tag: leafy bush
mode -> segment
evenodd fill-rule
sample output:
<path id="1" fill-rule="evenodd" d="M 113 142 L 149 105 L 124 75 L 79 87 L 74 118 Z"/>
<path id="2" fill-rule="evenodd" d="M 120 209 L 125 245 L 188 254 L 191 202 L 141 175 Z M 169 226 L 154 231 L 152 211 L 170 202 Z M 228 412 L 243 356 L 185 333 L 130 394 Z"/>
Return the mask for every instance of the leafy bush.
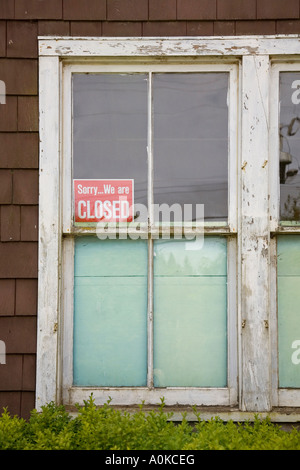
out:
<path id="1" fill-rule="evenodd" d="M 133 413 L 123 412 L 112 407 L 109 402 L 97 408 L 92 397 L 81 406 L 77 405 L 77 414 L 73 418 L 63 407 L 50 403 L 42 408 L 41 412 L 33 410 L 28 421 L 10 415 L 5 408 L 0 418 L 0 450 L 13 449 L 22 450 L 188 450 L 300 450 L 300 432 L 294 429 L 290 432 L 286 432 L 268 419 L 262 420 L 257 416 L 253 422 L 240 423 L 224 422 L 219 418 L 213 418 L 207 421 L 201 420 L 199 415 L 196 425 L 189 424 L 184 413 L 180 423 L 176 424 L 170 420 L 172 414 L 165 412 L 163 399 L 159 410 L 145 413 L 141 404 L 139 411 Z"/>

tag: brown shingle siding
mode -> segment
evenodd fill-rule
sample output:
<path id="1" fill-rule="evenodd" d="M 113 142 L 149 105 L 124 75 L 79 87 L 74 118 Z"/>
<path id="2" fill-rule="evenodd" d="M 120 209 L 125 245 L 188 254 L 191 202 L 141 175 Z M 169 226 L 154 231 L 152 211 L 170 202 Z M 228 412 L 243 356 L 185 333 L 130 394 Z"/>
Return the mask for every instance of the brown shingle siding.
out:
<path id="1" fill-rule="evenodd" d="M 20 241 L 20 206 L 11 205 L 1 206 L 1 241 Z"/>
<path id="2" fill-rule="evenodd" d="M 38 132 L 39 128 L 39 117 L 38 100 L 38 96 L 18 96 L 18 131 L 29 131 Z"/>
<path id="3" fill-rule="evenodd" d="M 298 20 L 278 20 L 276 23 L 276 30 L 277 34 L 300 34 L 300 19 Z"/>
<path id="4" fill-rule="evenodd" d="M 22 390 L 25 391 L 34 391 L 35 389 L 36 377 L 36 356 L 32 354 L 28 354 L 23 356 L 23 360 L 22 381 Z M 33 404 L 32 406 L 31 410 L 33 408 Z"/>
<path id="5" fill-rule="evenodd" d="M 216 0 L 177 0 L 177 20 L 201 20 L 216 19 Z"/>
<path id="6" fill-rule="evenodd" d="M 161 22 L 157 21 L 157 22 L 151 21 L 153 22 L 149 22 L 143 23 L 143 36 L 186 36 L 186 21 L 177 22 L 179 21 L 169 22 Z"/>
<path id="7" fill-rule="evenodd" d="M 112 22 L 103 22 L 102 27 L 102 32 L 103 36 L 114 37 L 126 37 L 134 36 L 132 37 L 142 36 L 142 22 L 136 22 L 127 21 L 125 22 L 116 21 Z"/>
<path id="8" fill-rule="evenodd" d="M 29 205 L 27 206 L 21 206 L 21 241 L 38 241 L 38 206 L 33 206 Z"/>
<path id="9" fill-rule="evenodd" d="M 15 312 L 16 315 L 25 316 L 33 316 L 37 314 L 37 279 L 16 279 Z"/>
<path id="10" fill-rule="evenodd" d="M 37 57 L 38 50 L 37 43 L 37 35 L 38 27 L 37 22 L 23 21 L 7 21 L 7 57 L 29 58 L 33 58 Z"/>
<path id="11" fill-rule="evenodd" d="M 102 35 L 102 22 L 100 21 L 71 21 L 70 26 L 70 34 L 76 36 L 93 36 L 97 37 Z"/>
<path id="12" fill-rule="evenodd" d="M 78 21 L 90 20 L 94 21 L 99 20 L 106 20 L 106 0 L 63 0 L 63 18 L 66 20 L 80 20 Z"/>
<path id="13" fill-rule="evenodd" d="M 120 21 L 148 21 L 148 0 L 107 0 L 107 20 Z"/>
<path id="14" fill-rule="evenodd" d="M 38 152 L 39 146 L 38 133 L 8 133 L 0 132 L 0 147 L 1 151 L 0 156 L 0 168 L 38 168 Z M 0 184 L 1 182 L 1 170 L 0 172 Z M 0 185 L 0 195 L 1 193 L 1 183 Z"/>
<path id="15" fill-rule="evenodd" d="M 215 21 L 214 24 L 214 35 L 219 36 L 228 36 L 235 35 L 235 21 Z"/>
<path id="16" fill-rule="evenodd" d="M 291 19 L 295 18 L 299 18 L 299 0 L 291 0 L 287 1 L 281 0 L 257 0 L 257 19 L 283 19 L 287 18 Z"/>
<path id="17" fill-rule="evenodd" d="M 64 36 L 68 36 L 70 33 L 70 22 L 68 21 L 53 21 L 41 20 L 39 21 L 38 22 L 38 35 L 41 36 L 53 35 Z"/>
<path id="18" fill-rule="evenodd" d="M 187 35 L 190 36 L 209 36 L 214 34 L 214 22 L 212 21 L 188 21 L 187 24 Z"/>
<path id="19" fill-rule="evenodd" d="M 13 203 L 22 205 L 29 204 L 33 205 L 38 204 L 38 170 L 27 170 L 14 170 L 13 175 Z"/>
<path id="20" fill-rule="evenodd" d="M 14 0 L 1 0 L 0 3 L 0 18 L 3 19 L 13 19 L 14 17 Z"/>
<path id="21" fill-rule="evenodd" d="M 38 248 L 36 242 L 7 242 L 3 243 L 0 243 L 0 257 L 1 261 L 0 266 L 0 279 L 31 278 L 37 279 L 37 260 Z"/>
<path id="22" fill-rule="evenodd" d="M 0 316 L 10 316 L 14 315 L 15 311 L 15 280 L 13 279 L 0 279 Z"/>
<path id="23" fill-rule="evenodd" d="M 0 21 L 0 57 L 5 57 L 6 55 L 6 22 L 4 21 Z"/>
<path id="24" fill-rule="evenodd" d="M 36 59 L 25 59 L 3 58 L 0 60 L 1 80 L 5 81 L 7 95 L 38 95 L 38 63 Z"/>
<path id="25" fill-rule="evenodd" d="M 12 200 L 12 171 L 10 170 L 0 170 L 0 204 L 11 204 Z"/>
<path id="26" fill-rule="evenodd" d="M 247 20 L 256 19 L 256 0 L 217 0 L 217 18 L 221 20 L 230 20 L 243 19 Z"/>
<path id="27" fill-rule="evenodd" d="M 36 317 L 32 316 L 29 317 L 25 316 L 20 317 L 14 316 L 8 317 L 0 317 L 0 323 L 1 339 L 6 343 L 6 355 L 17 354 L 36 354 Z M 1 367 L 0 370 L 5 369 Z"/>
<path id="28" fill-rule="evenodd" d="M 149 0 L 149 20 L 163 20 L 167 21 L 176 20 L 177 16 L 176 4 L 177 0 Z"/>
<path id="29" fill-rule="evenodd" d="M 6 354 L 6 362 L 5 366 L 0 366 L 0 391 L 17 391 L 22 390 L 22 379 L 23 359 L 22 355 L 10 354 Z M 1 337 L 3 337 L 3 333 L 1 331 Z M 1 324 L 1 318 L 0 320 L 0 326 Z"/>
<path id="30" fill-rule="evenodd" d="M 16 96 L 6 96 L 6 104 L 0 105 L 0 132 L 17 132 L 17 109 L 18 101 Z"/>
<path id="31" fill-rule="evenodd" d="M 271 35 L 276 33 L 276 22 L 271 20 L 264 20 L 266 21 L 260 20 L 262 21 L 237 21 L 236 24 L 236 34 L 239 35 L 256 35 L 254 34 L 261 35 L 265 34 L 267 35 Z"/>

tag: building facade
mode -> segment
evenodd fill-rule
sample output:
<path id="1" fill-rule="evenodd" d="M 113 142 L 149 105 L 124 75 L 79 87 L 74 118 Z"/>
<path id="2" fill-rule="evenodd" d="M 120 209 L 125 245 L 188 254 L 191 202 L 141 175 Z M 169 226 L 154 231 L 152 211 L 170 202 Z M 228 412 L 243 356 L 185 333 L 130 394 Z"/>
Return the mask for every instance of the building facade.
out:
<path id="1" fill-rule="evenodd" d="M 27 418 L 31 410 L 52 400 L 69 405 L 87 398 L 92 391 L 100 405 L 110 397 L 116 405 L 157 404 L 163 395 L 169 405 L 219 406 L 241 412 L 267 412 L 300 407 L 300 322 L 299 318 L 300 256 L 299 161 L 300 85 L 300 0 L 247 0 L 2 0 L 0 4 L 0 200 L 1 228 L 0 259 L 0 407 Z M 102 202 L 111 201 L 118 221 L 126 193 L 134 198 L 132 217 L 136 223 L 123 231 L 118 224 L 101 231 L 94 221 L 103 219 Z M 153 203 L 192 207 L 192 212 L 177 232 L 175 221 L 157 220 L 152 207 Z M 109 192 L 110 197 L 93 199 L 93 193 Z M 114 199 L 111 195 L 119 191 L 123 198 Z M 193 211 L 197 204 L 201 206 L 196 216 Z M 143 220 L 142 207 L 148 210 Z"/>

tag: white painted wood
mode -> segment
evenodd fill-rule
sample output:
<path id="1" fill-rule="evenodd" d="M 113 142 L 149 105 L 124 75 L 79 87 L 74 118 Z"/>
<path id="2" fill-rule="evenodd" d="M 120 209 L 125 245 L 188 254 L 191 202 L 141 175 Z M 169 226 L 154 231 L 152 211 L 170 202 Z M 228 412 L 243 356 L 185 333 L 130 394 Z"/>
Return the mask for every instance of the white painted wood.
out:
<path id="1" fill-rule="evenodd" d="M 300 405 L 300 389 L 279 389 L 278 394 L 278 406 L 285 407 L 299 407 Z"/>
<path id="2" fill-rule="evenodd" d="M 61 243 L 60 236 L 60 216 L 61 212 L 60 203 L 60 148 L 59 144 L 60 126 L 60 68 L 58 56 L 51 58 L 40 58 L 39 66 L 40 108 L 40 175 L 39 184 L 40 188 L 39 203 L 39 254 L 38 275 L 39 291 L 38 295 L 37 358 L 36 403 L 37 410 L 46 403 L 57 399 L 58 329 L 60 302 L 60 247 Z"/>
<path id="3" fill-rule="evenodd" d="M 60 379 L 61 391 L 61 400 L 64 404 L 68 402 L 68 391 L 73 383 L 73 321 L 74 299 L 74 237 L 69 237 L 63 239 L 62 268 L 64 274 L 62 278 L 62 297 L 63 319 L 61 323 L 61 335 L 62 337 L 60 345 L 61 349 L 60 359 L 61 365 L 61 375 Z"/>
<path id="4" fill-rule="evenodd" d="M 246 411 L 269 411 L 271 407 L 270 392 L 270 363 L 269 330 L 266 326 L 265 321 L 269 321 L 269 240 L 268 189 L 268 149 L 269 107 L 268 103 L 269 91 L 269 69 L 270 65 L 268 56 L 244 56 L 243 60 L 242 95 L 242 166 L 240 171 L 242 184 L 240 249 L 241 261 L 241 314 L 242 318 L 241 355 L 241 408 Z"/>
<path id="5" fill-rule="evenodd" d="M 280 36 L 267 36 L 215 37 L 203 37 L 189 38 L 185 37 L 165 38 L 92 38 L 67 37 L 63 38 L 57 37 L 39 37 L 39 54 L 47 56 L 74 57 L 81 57 L 85 58 L 94 57 L 109 57 L 140 56 L 144 57 L 157 56 L 161 57 L 188 56 L 196 57 L 213 56 L 240 56 L 294 54 L 300 53 L 300 44 L 299 35 L 294 35 L 288 36 L 282 35 Z"/>
<path id="6" fill-rule="evenodd" d="M 69 403 L 81 403 L 89 398 L 92 392 L 96 405 L 102 405 L 112 398 L 111 405 L 138 405 L 144 403 L 150 405 L 159 405 L 163 397 L 166 405 L 187 405 L 191 406 L 196 405 L 210 406 L 215 405 L 226 406 L 230 405 L 229 389 L 222 389 L 218 388 L 206 389 L 182 388 L 169 388 L 155 389 L 141 388 L 129 389 L 125 387 L 121 388 L 100 388 L 82 387 L 72 387 L 69 391 Z"/>

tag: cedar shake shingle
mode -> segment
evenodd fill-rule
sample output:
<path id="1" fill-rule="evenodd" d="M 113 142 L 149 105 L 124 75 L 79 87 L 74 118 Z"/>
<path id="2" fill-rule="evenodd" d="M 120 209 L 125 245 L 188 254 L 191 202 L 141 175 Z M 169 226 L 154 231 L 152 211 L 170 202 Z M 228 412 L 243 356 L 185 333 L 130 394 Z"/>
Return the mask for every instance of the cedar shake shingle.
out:
<path id="1" fill-rule="evenodd" d="M 0 279 L 32 278 L 36 279 L 38 272 L 38 244 L 35 242 L 0 242 L 0 257 L 1 261 L 0 266 Z"/>
<path id="2" fill-rule="evenodd" d="M 11 204 L 12 200 L 12 172 L 9 170 L 0 170 L 0 204 Z"/>
<path id="3" fill-rule="evenodd" d="M 299 10 L 299 0 L 291 0 L 287 1 L 279 0 L 257 0 L 257 19 L 284 19 L 291 18 L 289 19 L 299 18 L 300 11 Z"/>
<path id="4" fill-rule="evenodd" d="M 28 204 L 33 205 L 38 204 L 38 197 L 39 193 L 38 189 L 39 183 L 37 170 L 14 170 L 13 175 L 13 204 L 21 204 L 23 205 Z"/>
<path id="5" fill-rule="evenodd" d="M 15 19 L 62 19 L 62 0 L 14 0 L 15 4 Z M 12 3 L 14 1 L 10 0 Z"/>
<path id="6" fill-rule="evenodd" d="M 107 0 L 107 19 L 115 21 L 148 21 L 148 0 Z"/>
<path id="7" fill-rule="evenodd" d="M 3 205 L 1 208 L 1 242 L 8 241 L 20 241 L 20 206 L 10 205 Z"/>
<path id="8" fill-rule="evenodd" d="M 256 0 L 217 0 L 217 18 L 221 20 L 231 20 L 242 19 L 247 20 L 256 19 Z"/>
<path id="9" fill-rule="evenodd" d="M 37 279 L 16 279 L 16 301 L 15 314 L 22 316 L 33 316 L 37 314 L 37 287 L 38 289 Z"/>
<path id="10" fill-rule="evenodd" d="M 14 315 L 15 311 L 15 280 L 13 279 L 0 279 L 0 316 L 9 316 Z"/>
<path id="11" fill-rule="evenodd" d="M 216 19 L 216 0 L 177 0 L 177 19 L 180 20 L 199 20 L 197 21 L 203 20 Z"/>
<path id="12" fill-rule="evenodd" d="M 7 24 L 7 57 L 33 58 L 37 57 L 38 50 L 37 31 L 37 22 L 21 21 L 8 21 Z"/>
<path id="13" fill-rule="evenodd" d="M 39 146 L 38 133 L 10 133 L 0 132 L 0 147 L 1 151 L 0 168 L 38 168 L 38 152 Z M 1 184 L 0 186 L 0 195 L 1 193 Z"/>
<path id="14" fill-rule="evenodd" d="M 106 20 L 106 0 L 63 0 L 63 18 L 66 20 L 80 20 L 78 21 L 90 20 L 94 21 L 99 20 Z"/>
<path id="15" fill-rule="evenodd" d="M 5 81 L 7 95 L 38 95 L 38 63 L 36 59 L 25 59 L 5 58 L 1 58 L 0 60 L 1 80 Z"/>

